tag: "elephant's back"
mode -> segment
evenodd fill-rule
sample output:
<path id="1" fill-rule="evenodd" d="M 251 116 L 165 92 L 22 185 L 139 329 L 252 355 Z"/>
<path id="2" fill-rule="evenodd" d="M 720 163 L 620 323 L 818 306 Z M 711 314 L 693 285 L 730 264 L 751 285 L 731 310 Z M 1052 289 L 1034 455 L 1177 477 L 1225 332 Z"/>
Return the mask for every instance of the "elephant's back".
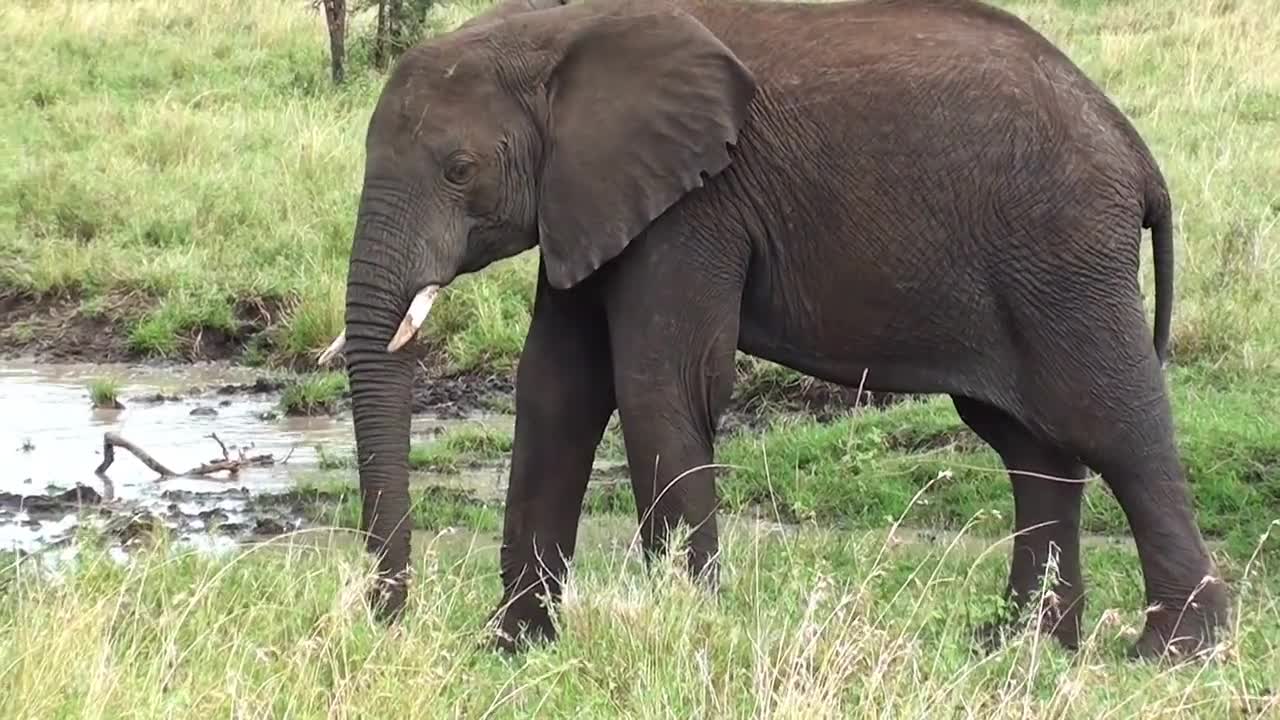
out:
<path id="1" fill-rule="evenodd" d="M 778 156 L 825 157 L 846 148 L 857 148 L 866 162 L 894 162 L 906 182 L 914 170 L 936 176 L 939 161 L 994 184 L 1011 177 L 1011 168 L 1036 170 L 1034 178 L 1018 177 L 1020 193 L 1059 193 L 1063 183 L 1082 187 L 1102 178 L 1111 190 L 1142 190 L 1159 173 L 1149 151 L 1129 121 L 1094 82 L 1051 42 L 1011 13 L 969 0 L 860 0 L 831 3 L 730 2 L 702 0 L 674 0 L 684 5 L 723 41 L 755 75 L 760 88 L 753 115 L 762 127 L 746 133 L 760 141 L 803 145 L 776 148 Z M 945 178 L 942 182 L 969 182 L 971 178 Z M 824 173 L 840 172 L 824 163 Z"/>
<path id="2" fill-rule="evenodd" d="M 1027 116 L 1038 112 L 1075 140 L 1106 145 L 1109 136 L 1126 144 L 1142 144 L 1130 123 L 1099 87 L 1069 57 L 1036 30 L 1010 12 L 971 0 L 858 0 L 811 3 L 705 0 L 672 0 L 694 14 L 752 71 L 763 90 L 780 105 L 805 106 L 818 113 L 824 104 L 844 105 L 848 110 L 874 112 L 871 102 L 892 103 L 898 115 L 905 106 L 934 104 L 927 120 L 950 123 L 963 122 L 960 114 Z"/>

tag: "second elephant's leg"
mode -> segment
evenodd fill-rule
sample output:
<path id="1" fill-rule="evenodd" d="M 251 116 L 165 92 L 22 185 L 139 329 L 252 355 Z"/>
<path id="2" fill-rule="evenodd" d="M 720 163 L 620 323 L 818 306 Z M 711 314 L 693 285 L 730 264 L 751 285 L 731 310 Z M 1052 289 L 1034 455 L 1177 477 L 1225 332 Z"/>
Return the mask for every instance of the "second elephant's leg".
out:
<path id="1" fill-rule="evenodd" d="M 1051 555 L 1056 556 L 1056 580 L 1050 589 L 1051 593 L 1038 608 L 1040 629 L 1050 633 L 1068 648 L 1078 648 L 1084 604 L 1084 588 L 1080 556 L 1080 526 L 1081 504 L 1087 468 L 1075 459 L 1035 437 L 1020 423 L 1005 413 L 987 404 L 956 396 L 953 400 L 961 419 L 999 454 L 1010 475 L 1015 504 L 1015 533 L 1010 569 L 1005 595 L 1016 610 L 1025 610 L 1040 593 Z M 1005 623 L 997 622 L 982 629 L 985 641 L 992 642 Z"/>
<path id="2" fill-rule="evenodd" d="M 562 292 L 551 288 L 540 270 L 532 322 L 518 366 L 514 441 L 500 557 L 504 596 L 499 611 L 500 646 L 512 650 L 525 634 L 551 639 L 555 636 L 548 609 L 540 595 L 558 599 L 567 561 L 574 553 L 582 504 L 594 456 L 615 404 L 608 336 L 602 311 L 589 287 Z"/>

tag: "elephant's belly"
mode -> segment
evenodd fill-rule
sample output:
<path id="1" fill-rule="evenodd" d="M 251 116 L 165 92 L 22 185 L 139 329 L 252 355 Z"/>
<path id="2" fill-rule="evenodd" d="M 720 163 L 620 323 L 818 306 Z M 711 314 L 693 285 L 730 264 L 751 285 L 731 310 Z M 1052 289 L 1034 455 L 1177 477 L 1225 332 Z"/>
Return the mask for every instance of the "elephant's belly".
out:
<path id="1" fill-rule="evenodd" d="M 910 361 L 892 362 L 868 355 L 851 355 L 843 357 L 826 356 L 807 348 L 766 340 L 767 333 L 748 332 L 745 327 L 740 335 L 739 348 L 747 354 L 787 367 L 814 378 L 851 387 L 862 387 L 869 391 L 907 394 L 914 393 L 925 394 L 959 392 L 961 383 L 947 369 L 938 367 L 933 364 Z"/>
<path id="2" fill-rule="evenodd" d="M 745 293 L 739 329 L 739 348 L 744 352 L 825 381 L 882 392 L 966 394 L 988 383 L 1002 355 L 993 331 L 992 311 L 978 303 L 949 296 L 945 287 L 925 287 L 907 283 L 851 290 L 848 283 L 833 282 L 826 288 L 809 286 L 808 293 L 778 291 Z M 815 296 L 814 291 L 826 289 L 825 297 Z"/>

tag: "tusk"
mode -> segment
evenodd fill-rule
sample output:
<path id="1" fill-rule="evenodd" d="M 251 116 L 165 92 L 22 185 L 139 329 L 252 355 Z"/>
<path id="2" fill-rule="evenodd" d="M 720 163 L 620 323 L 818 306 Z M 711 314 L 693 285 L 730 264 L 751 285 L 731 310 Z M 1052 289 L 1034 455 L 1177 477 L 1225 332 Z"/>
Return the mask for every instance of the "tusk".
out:
<path id="1" fill-rule="evenodd" d="M 389 352 L 397 351 L 413 338 L 424 322 L 441 288 L 437 285 L 428 285 L 420 290 L 414 297 L 408 310 L 397 331 L 387 347 Z"/>
<path id="2" fill-rule="evenodd" d="M 337 353 L 341 351 L 345 344 L 345 330 L 343 330 L 319 356 L 317 361 L 319 365 L 326 365 Z"/>

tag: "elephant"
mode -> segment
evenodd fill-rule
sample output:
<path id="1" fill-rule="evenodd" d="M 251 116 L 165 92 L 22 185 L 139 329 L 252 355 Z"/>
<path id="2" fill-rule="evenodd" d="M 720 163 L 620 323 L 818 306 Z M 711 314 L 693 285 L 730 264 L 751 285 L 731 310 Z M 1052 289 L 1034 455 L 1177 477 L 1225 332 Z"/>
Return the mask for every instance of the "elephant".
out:
<path id="1" fill-rule="evenodd" d="M 467 20 L 458 26 L 455 31 L 467 29 L 477 25 L 482 25 L 504 17 L 524 12 L 547 9 L 565 5 L 567 0 L 502 0 Z"/>
<path id="2" fill-rule="evenodd" d="M 457 278 L 531 249 L 539 256 L 531 319 L 516 371 L 515 424 L 499 561 L 503 592 L 492 619 L 497 647 L 512 651 L 558 637 L 553 615 L 572 556 L 593 458 L 612 413 L 619 415 L 646 560 L 669 550 L 676 527 L 689 529 L 678 549 L 690 575 L 711 592 L 719 586 L 715 435 L 735 383 L 735 354 L 739 351 L 832 383 L 900 394 L 949 395 L 959 417 L 1000 456 L 1012 486 L 1016 532 L 1005 595 L 1066 648 L 1079 648 L 1085 592 L 1080 561 L 1081 498 L 1091 468 L 1116 496 L 1135 540 L 1149 609 L 1130 656 L 1187 657 L 1217 643 L 1231 610 L 1227 589 L 1201 535 L 1178 452 L 1165 373 L 1173 298 L 1172 199 L 1157 162 L 1130 120 L 1063 52 L 1017 16 L 974 0 L 850 0 L 822 3 L 709 0 L 590 0 L 509 14 L 421 42 L 397 61 L 371 112 L 347 281 L 344 331 L 325 354 L 343 351 L 350 379 L 365 541 L 379 568 L 369 600 L 378 618 L 391 623 L 403 615 L 409 582 L 408 467 L 412 341 L 437 297 Z M 1139 278 L 1143 230 L 1154 247 L 1154 324 L 1149 328 Z M 1031 598 L 1056 557 L 1052 603 Z"/>

